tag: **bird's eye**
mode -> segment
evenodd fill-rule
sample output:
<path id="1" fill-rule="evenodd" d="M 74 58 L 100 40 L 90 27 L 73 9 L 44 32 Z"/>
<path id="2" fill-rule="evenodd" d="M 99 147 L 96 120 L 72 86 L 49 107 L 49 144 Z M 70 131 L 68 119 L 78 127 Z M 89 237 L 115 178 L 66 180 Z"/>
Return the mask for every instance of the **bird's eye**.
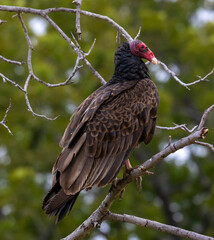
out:
<path id="1" fill-rule="evenodd" d="M 144 45 L 141 45 L 140 48 L 144 49 Z"/>

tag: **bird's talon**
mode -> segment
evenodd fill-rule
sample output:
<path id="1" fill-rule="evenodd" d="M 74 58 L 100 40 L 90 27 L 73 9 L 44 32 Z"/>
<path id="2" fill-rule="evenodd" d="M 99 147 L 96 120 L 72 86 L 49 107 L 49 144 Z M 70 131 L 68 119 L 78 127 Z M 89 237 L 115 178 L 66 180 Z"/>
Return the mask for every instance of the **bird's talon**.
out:
<path id="1" fill-rule="evenodd" d="M 148 175 L 153 175 L 154 173 L 150 171 L 145 171 L 145 174 Z"/>
<path id="2" fill-rule="evenodd" d="M 117 179 L 116 177 L 112 182 L 109 192 L 111 192 L 116 186 L 119 181 L 118 177 Z"/>
<path id="3" fill-rule="evenodd" d="M 137 178 L 136 179 L 137 187 L 140 193 L 142 190 L 142 177 L 140 176 Z"/>
<path id="4" fill-rule="evenodd" d="M 125 191 L 125 187 L 120 193 L 119 198 L 119 200 L 120 202 L 123 198 Z"/>

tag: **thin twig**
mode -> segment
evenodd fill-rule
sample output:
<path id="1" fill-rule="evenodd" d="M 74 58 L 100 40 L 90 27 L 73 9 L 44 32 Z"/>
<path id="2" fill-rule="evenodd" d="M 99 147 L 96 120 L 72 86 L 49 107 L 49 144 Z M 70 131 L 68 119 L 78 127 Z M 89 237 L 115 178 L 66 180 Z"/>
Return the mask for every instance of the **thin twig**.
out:
<path id="1" fill-rule="evenodd" d="M 18 13 L 18 17 L 21 23 L 21 25 L 23 29 L 24 34 L 28 44 L 28 53 L 27 62 L 29 73 L 29 74 L 25 82 L 24 88 L 25 96 L 26 103 L 28 107 L 28 109 L 32 114 L 34 117 L 36 116 L 44 118 L 48 120 L 54 120 L 58 118 L 58 116 L 54 118 L 50 118 L 45 115 L 38 114 L 34 112 L 30 104 L 30 102 L 28 96 L 28 91 L 27 91 L 30 79 L 33 78 L 35 78 L 35 76 L 33 72 L 32 63 L 32 56 L 33 46 L 29 36 L 28 33 L 27 29 L 23 20 L 20 14 L 21 13 Z M 38 81 L 38 78 L 37 79 Z"/>
<path id="2" fill-rule="evenodd" d="M 137 34 L 134 39 L 136 39 L 140 36 L 141 30 L 141 26 L 140 26 Z"/>
<path id="3" fill-rule="evenodd" d="M 79 50 L 71 40 L 62 30 L 50 17 L 46 15 L 44 16 L 45 18 L 56 30 L 68 43 L 81 59 L 87 66 L 94 75 L 96 77 L 100 80 L 101 83 L 104 83 L 105 81 L 101 75 L 95 70 L 91 64 L 87 59 L 83 57 L 82 53 Z"/>
<path id="4" fill-rule="evenodd" d="M 33 75 L 32 62 L 32 56 L 33 46 L 30 38 L 28 34 L 28 31 L 20 14 L 18 14 L 18 17 L 21 23 L 25 37 L 27 41 L 28 45 L 28 54 L 27 63 L 30 76 L 31 75 Z"/>
<path id="5" fill-rule="evenodd" d="M 75 0 L 71 3 L 74 3 L 76 6 L 76 30 L 78 38 L 78 40 L 81 40 L 81 33 L 80 18 L 80 12 L 79 12 L 81 7 L 82 1 L 83 0 Z"/>
<path id="6" fill-rule="evenodd" d="M 28 89 L 29 82 L 32 77 L 30 74 L 29 74 L 26 80 L 24 87 L 25 93 L 25 97 L 26 103 L 28 107 L 28 109 L 32 114 L 34 117 L 40 117 L 44 118 L 48 120 L 55 120 L 60 116 L 56 116 L 55 118 L 50 118 L 45 115 L 35 113 L 32 108 L 30 104 L 30 100 L 29 102 L 27 87 Z"/>
<path id="7" fill-rule="evenodd" d="M 8 59 L 0 55 L 0 59 L 8 63 L 19 65 L 21 65 L 25 62 L 21 62 Z"/>
<path id="8" fill-rule="evenodd" d="M 180 83 L 178 84 L 180 84 L 189 90 L 190 90 L 190 88 L 176 76 L 176 73 L 169 69 L 166 64 L 160 61 L 160 63 L 169 74 L 178 82 Z"/>
<path id="9" fill-rule="evenodd" d="M 85 56 L 91 55 L 90 54 L 96 42 L 96 38 L 95 38 L 90 48 L 86 54 L 85 52 Z"/>
<path id="10" fill-rule="evenodd" d="M 4 83 L 6 83 L 6 81 L 10 82 L 11 83 L 16 87 L 20 89 L 21 91 L 26 92 L 24 90 L 20 85 L 13 81 L 8 78 L 1 73 L 0 74 L 1 78 L 2 77 Z"/>
<path id="11" fill-rule="evenodd" d="M 210 70 L 212 71 L 210 72 L 204 77 L 203 78 L 199 76 L 199 79 L 193 82 L 189 83 L 185 83 L 180 80 L 176 75 L 176 73 L 169 69 L 166 64 L 160 61 L 159 61 L 162 66 L 164 67 L 165 71 L 169 73 L 177 82 L 189 90 L 191 89 L 188 87 L 196 84 L 200 82 L 206 82 L 210 80 L 207 80 L 207 77 L 214 73 L 214 69 Z"/>
<path id="12" fill-rule="evenodd" d="M 116 38 L 116 43 L 119 45 L 121 42 L 121 35 L 119 31 L 117 31 Z"/>
<path id="13" fill-rule="evenodd" d="M 177 125 L 176 123 L 172 123 L 175 125 L 174 127 L 156 126 L 157 129 L 166 130 L 172 130 L 181 129 L 189 133 L 193 132 L 198 126 L 195 126 L 191 129 L 187 128 L 186 124 Z"/>
<path id="14" fill-rule="evenodd" d="M 212 144 L 206 143 L 208 142 L 195 141 L 196 144 L 199 145 L 207 147 L 211 149 L 211 151 L 213 151 L 214 153 L 214 145 Z"/>
<path id="15" fill-rule="evenodd" d="M 196 84 L 200 82 L 210 81 L 206 78 L 209 76 L 214 73 L 214 69 L 212 69 L 207 75 L 202 78 L 201 76 L 198 76 L 199 79 L 191 83 L 188 83 L 185 85 L 190 86 Z"/>
<path id="16" fill-rule="evenodd" d="M 6 120 L 8 114 L 12 106 L 11 100 L 10 98 L 10 102 L 8 107 L 2 120 L 1 122 L 0 120 L 0 124 L 4 126 L 8 131 L 11 135 L 13 135 L 11 131 L 7 125 L 6 124 L 7 121 Z"/>
<path id="17" fill-rule="evenodd" d="M 76 13 L 77 10 L 75 9 L 59 7 L 61 8 L 50 8 L 42 10 L 43 9 L 36 9 L 24 7 L 20 7 L 10 6 L 0 5 L 0 11 L 4 11 L 20 13 L 29 13 L 39 15 L 43 17 L 47 16 L 47 14 L 54 12 L 61 12 Z M 80 10 L 79 13 L 83 15 L 95 18 L 98 18 L 105 21 L 109 23 L 121 33 L 127 41 L 132 41 L 133 39 L 125 30 L 124 28 L 123 28 L 118 24 L 110 18 L 106 16 L 99 14 L 94 13 L 86 11 Z"/>
<path id="18" fill-rule="evenodd" d="M 0 25 L 7 22 L 8 21 L 2 20 L 0 18 Z"/>
<path id="19" fill-rule="evenodd" d="M 212 105 L 207 109 L 205 110 L 200 122 L 200 123 L 197 129 L 199 129 L 203 128 L 204 125 L 206 121 L 207 117 L 210 112 L 214 110 L 214 104 Z"/>

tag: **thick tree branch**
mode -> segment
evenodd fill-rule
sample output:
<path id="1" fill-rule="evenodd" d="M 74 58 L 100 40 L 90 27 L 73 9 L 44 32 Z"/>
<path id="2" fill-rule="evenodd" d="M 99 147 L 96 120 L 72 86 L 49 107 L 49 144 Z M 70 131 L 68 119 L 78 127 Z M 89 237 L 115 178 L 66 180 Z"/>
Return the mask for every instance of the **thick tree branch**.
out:
<path id="1" fill-rule="evenodd" d="M 130 174 L 126 176 L 122 179 L 117 181 L 119 182 L 116 185 L 111 187 L 110 191 L 105 198 L 98 208 L 93 212 L 91 216 L 82 223 L 78 228 L 65 238 L 62 240 L 77 240 L 81 239 L 93 230 L 94 228 L 99 227 L 104 219 L 107 218 L 109 210 L 113 202 L 118 196 L 121 192 L 128 184 L 144 174 L 150 169 L 154 167 L 158 163 L 170 154 L 175 152 L 180 149 L 193 143 L 199 139 L 203 139 L 208 131 L 208 129 L 204 128 L 204 125 L 208 115 L 213 109 L 212 106 L 206 110 L 203 115 L 199 124 L 200 128 L 195 129 L 195 131 L 191 133 L 187 136 L 175 142 L 170 144 L 160 152 L 154 155 L 149 159 L 139 166 L 133 169 Z"/>
<path id="2" fill-rule="evenodd" d="M 124 214 L 118 214 L 109 212 L 104 219 L 107 220 L 119 221 L 124 222 L 131 223 L 139 226 L 148 228 L 163 232 L 164 232 L 177 236 L 194 240 L 214 240 L 214 238 L 210 237 L 200 234 L 190 231 L 180 228 L 172 226 L 165 224 L 159 223 L 159 222 L 146 219 L 137 217 L 135 216 Z"/>

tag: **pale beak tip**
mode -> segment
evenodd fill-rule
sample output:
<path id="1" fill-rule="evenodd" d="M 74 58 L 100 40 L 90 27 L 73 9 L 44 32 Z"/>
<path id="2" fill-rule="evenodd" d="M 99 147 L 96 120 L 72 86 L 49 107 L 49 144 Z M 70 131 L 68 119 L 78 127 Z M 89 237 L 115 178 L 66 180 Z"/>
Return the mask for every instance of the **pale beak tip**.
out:
<path id="1" fill-rule="evenodd" d="M 154 57 L 155 58 L 152 58 L 151 62 L 155 65 L 159 64 L 161 62 L 158 60 Z"/>

